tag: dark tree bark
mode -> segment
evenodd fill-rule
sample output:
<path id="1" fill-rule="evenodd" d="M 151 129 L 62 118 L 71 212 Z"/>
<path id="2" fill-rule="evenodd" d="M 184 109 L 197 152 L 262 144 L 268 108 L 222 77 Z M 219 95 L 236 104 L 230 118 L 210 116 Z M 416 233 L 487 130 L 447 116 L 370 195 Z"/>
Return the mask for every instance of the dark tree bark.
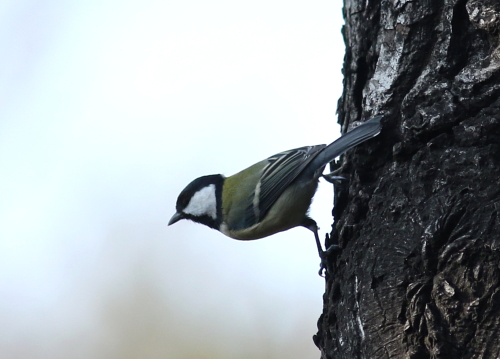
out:
<path id="1" fill-rule="evenodd" d="M 344 15 L 346 22 L 343 32 L 346 44 L 344 92 L 339 102 L 340 121 L 344 130 L 355 121 L 384 113 L 384 130 L 379 136 L 349 152 L 343 159 L 341 172 L 349 178 L 349 183 L 336 187 L 335 226 L 330 242 L 339 242 L 340 250 L 329 258 L 324 307 L 314 339 L 324 358 L 500 358 L 500 37 L 500 0 L 345 0 Z"/>

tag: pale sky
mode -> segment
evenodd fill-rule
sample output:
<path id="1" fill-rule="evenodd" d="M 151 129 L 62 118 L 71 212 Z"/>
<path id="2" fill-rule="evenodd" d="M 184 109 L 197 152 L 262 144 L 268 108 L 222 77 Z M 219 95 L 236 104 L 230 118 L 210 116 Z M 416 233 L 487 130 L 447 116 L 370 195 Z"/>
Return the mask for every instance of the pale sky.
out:
<path id="1" fill-rule="evenodd" d="M 339 134 L 335 107 L 342 90 L 341 66 L 345 50 L 340 31 L 342 25 L 341 0 L 319 1 L 123 1 L 3 0 L 0 9 L 0 357 L 35 358 L 215 358 L 316 358 L 320 355 L 311 338 L 322 310 L 323 279 L 318 276 L 319 261 L 312 233 L 300 227 L 259 241 L 243 242 L 232 240 L 209 228 L 186 221 L 167 227 L 178 193 L 195 177 L 215 173 L 230 175 L 277 152 L 301 146 L 332 142 Z M 322 228 L 321 236 L 330 231 L 332 192 L 328 184 L 319 191 L 311 212 Z"/>

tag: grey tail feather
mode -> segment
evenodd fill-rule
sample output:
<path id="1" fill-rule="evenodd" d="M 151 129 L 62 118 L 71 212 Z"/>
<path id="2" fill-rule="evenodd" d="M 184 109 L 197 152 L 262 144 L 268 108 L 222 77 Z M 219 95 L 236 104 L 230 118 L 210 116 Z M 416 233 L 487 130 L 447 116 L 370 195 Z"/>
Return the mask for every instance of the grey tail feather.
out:
<path id="1" fill-rule="evenodd" d="M 378 135 L 382 128 L 380 121 L 383 116 L 377 116 L 363 123 L 345 134 L 330 144 L 318 154 L 314 160 L 313 159 L 302 173 L 306 178 L 310 178 L 317 170 L 323 167 L 341 154 L 365 141 Z"/>

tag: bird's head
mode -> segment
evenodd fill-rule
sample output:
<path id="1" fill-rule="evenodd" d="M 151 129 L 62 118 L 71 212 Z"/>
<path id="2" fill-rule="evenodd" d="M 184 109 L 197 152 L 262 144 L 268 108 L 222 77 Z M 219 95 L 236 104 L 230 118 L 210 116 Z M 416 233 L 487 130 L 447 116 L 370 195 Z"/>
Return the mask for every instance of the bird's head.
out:
<path id="1" fill-rule="evenodd" d="M 168 225 L 171 225 L 183 219 L 188 219 L 208 226 L 218 230 L 221 222 L 221 206 L 222 186 L 225 178 L 219 174 L 217 175 L 211 175 L 200 177 L 194 180 L 188 185 L 184 189 L 179 195 L 176 204 L 176 212 L 169 221 Z"/>

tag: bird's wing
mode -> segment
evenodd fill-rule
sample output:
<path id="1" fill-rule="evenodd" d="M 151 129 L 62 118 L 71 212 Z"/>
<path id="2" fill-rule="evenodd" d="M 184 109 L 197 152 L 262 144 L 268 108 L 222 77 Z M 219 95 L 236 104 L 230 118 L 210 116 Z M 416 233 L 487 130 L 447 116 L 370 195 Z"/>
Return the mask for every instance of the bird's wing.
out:
<path id="1" fill-rule="evenodd" d="M 229 191 L 237 200 L 233 202 L 245 204 L 241 206 L 227 206 L 232 209 L 226 214 L 231 229 L 244 229 L 260 222 L 283 193 L 294 180 L 308 180 L 314 178 L 325 165 L 344 152 L 357 145 L 377 135 L 381 129 L 381 115 L 362 124 L 344 135 L 329 145 L 308 146 L 281 152 L 266 159 L 233 176 L 238 187 L 245 186 L 244 190 L 237 191 L 233 184 L 233 190 Z M 232 182 L 229 177 L 226 182 L 229 187 Z M 228 198 L 223 203 L 228 203 L 232 200 Z"/>
<path id="2" fill-rule="evenodd" d="M 292 182 L 326 145 L 317 145 L 315 146 L 308 146 L 290 150 L 279 153 L 272 156 L 267 159 L 267 164 L 263 169 L 262 174 L 255 190 L 253 203 L 247 208 L 247 218 L 253 218 L 256 223 L 263 219 L 269 210 L 285 190 Z"/>

